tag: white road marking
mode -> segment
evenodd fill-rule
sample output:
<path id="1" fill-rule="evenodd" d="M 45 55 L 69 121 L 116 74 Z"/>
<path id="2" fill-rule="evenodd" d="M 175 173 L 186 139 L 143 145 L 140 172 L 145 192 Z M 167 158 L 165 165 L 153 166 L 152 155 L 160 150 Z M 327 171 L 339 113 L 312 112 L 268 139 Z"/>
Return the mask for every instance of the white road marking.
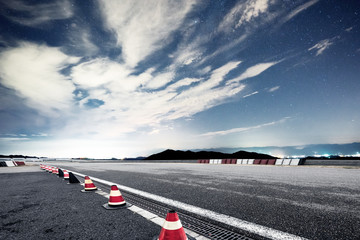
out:
<path id="1" fill-rule="evenodd" d="M 223 214 L 219 213 L 206 209 L 198 207 L 160 196 L 143 191 L 132 188 L 112 182 L 101 179 L 94 177 L 89 177 L 94 181 L 110 186 L 115 184 L 119 188 L 134 194 L 153 200 L 164 203 L 189 212 L 194 213 L 207 218 L 241 229 L 264 237 L 276 240 L 307 240 L 305 238 L 281 231 L 243 220 Z M 83 177 L 86 175 L 77 172 L 73 172 L 73 174 Z"/>

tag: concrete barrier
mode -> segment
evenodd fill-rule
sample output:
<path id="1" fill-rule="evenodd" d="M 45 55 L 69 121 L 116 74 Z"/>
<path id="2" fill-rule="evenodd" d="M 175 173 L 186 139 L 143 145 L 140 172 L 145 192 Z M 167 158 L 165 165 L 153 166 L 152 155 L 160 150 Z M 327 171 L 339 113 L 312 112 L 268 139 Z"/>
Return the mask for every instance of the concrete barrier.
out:
<path id="1" fill-rule="evenodd" d="M 5 163 L 6 163 L 8 167 L 15 167 L 15 165 L 13 161 L 5 161 Z"/>
<path id="2" fill-rule="evenodd" d="M 253 164 L 260 164 L 261 160 L 259 159 L 254 159 Z"/>
<path id="3" fill-rule="evenodd" d="M 0 161 L 0 167 L 7 167 L 7 165 L 5 161 Z"/>
<path id="4" fill-rule="evenodd" d="M 283 159 L 283 161 L 282 165 L 290 165 L 291 161 L 291 159 Z"/>
<path id="5" fill-rule="evenodd" d="M 283 164 L 283 160 L 285 159 L 277 159 L 275 165 L 282 165 Z"/>
<path id="6" fill-rule="evenodd" d="M 246 163 L 252 165 L 254 161 L 254 159 L 248 159 L 248 163 Z"/>
<path id="7" fill-rule="evenodd" d="M 269 165 L 275 165 L 276 161 L 276 159 L 269 159 L 267 163 Z"/>
<path id="8" fill-rule="evenodd" d="M 268 159 L 261 159 L 260 162 L 261 165 L 266 165 L 268 163 Z"/>
<path id="9" fill-rule="evenodd" d="M 290 165 L 299 165 L 300 161 L 300 159 L 291 159 Z"/>

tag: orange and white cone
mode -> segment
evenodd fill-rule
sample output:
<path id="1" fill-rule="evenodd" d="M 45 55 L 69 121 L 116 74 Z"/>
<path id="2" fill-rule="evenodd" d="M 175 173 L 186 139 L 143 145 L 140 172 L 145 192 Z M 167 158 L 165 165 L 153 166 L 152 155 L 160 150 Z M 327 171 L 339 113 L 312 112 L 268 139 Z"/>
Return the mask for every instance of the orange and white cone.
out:
<path id="1" fill-rule="evenodd" d="M 125 207 L 129 207 L 122 196 L 122 195 L 117 186 L 112 184 L 111 189 L 108 203 L 104 204 L 103 207 L 109 210 L 118 209 Z"/>
<path id="2" fill-rule="evenodd" d="M 64 178 L 64 180 L 69 180 L 69 172 L 68 174 L 67 170 L 63 170 Z"/>
<path id="3" fill-rule="evenodd" d="M 55 174 L 56 174 L 56 168 L 54 166 L 52 169 L 52 173 Z"/>
<path id="4" fill-rule="evenodd" d="M 90 178 L 88 177 L 90 176 L 85 176 L 85 181 L 83 193 L 84 192 L 97 190 L 97 188 Z"/>
<path id="5" fill-rule="evenodd" d="M 169 240 L 167 239 L 176 240 L 182 240 L 195 239 L 187 236 L 181 223 L 177 213 L 173 210 L 170 210 L 167 215 L 161 231 L 159 237 L 156 239 L 161 240 Z"/>

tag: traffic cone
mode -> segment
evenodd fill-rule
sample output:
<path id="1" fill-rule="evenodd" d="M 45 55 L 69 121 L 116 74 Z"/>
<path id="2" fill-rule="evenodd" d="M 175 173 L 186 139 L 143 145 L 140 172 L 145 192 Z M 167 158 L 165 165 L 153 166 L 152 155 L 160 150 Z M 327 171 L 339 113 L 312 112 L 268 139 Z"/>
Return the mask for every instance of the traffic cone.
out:
<path id="1" fill-rule="evenodd" d="M 121 194 L 121 193 L 116 185 L 112 185 L 111 188 L 109 199 L 108 203 L 104 204 L 103 207 L 109 210 L 111 210 L 120 209 L 125 207 L 129 207 L 129 204 L 127 204 Z"/>
<path id="2" fill-rule="evenodd" d="M 179 219 L 178 215 L 174 210 L 170 210 L 167 215 L 161 231 L 159 237 L 156 239 L 161 240 L 169 240 L 167 239 L 176 240 L 189 240 L 196 239 L 192 237 L 187 235 L 186 234 Z"/>
<path id="3" fill-rule="evenodd" d="M 53 167 L 49 167 L 48 172 L 51 173 L 52 173 Z"/>
<path id="4" fill-rule="evenodd" d="M 52 173 L 55 174 L 56 174 L 56 167 L 53 167 L 52 169 Z"/>
<path id="5" fill-rule="evenodd" d="M 59 168 L 56 168 L 56 173 L 55 171 L 56 175 L 59 175 Z"/>
<path id="6" fill-rule="evenodd" d="M 67 184 L 79 183 L 81 182 L 75 177 L 75 175 L 71 172 L 69 172 L 69 183 Z"/>
<path id="7" fill-rule="evenodd" d="M 95 185 L 88 176 L 85 176 L 85 180 L 84 189 L 83 188 L 82 192 L 86 192 L 93 191 L 97 190 L 97 187 Z"/>
<path id="8" fill-rule="evenodd" d="M 64 180 L 69 180 L 69 172 L 66 171 L 68 170 L 63 170 L 64 176 Z"/>

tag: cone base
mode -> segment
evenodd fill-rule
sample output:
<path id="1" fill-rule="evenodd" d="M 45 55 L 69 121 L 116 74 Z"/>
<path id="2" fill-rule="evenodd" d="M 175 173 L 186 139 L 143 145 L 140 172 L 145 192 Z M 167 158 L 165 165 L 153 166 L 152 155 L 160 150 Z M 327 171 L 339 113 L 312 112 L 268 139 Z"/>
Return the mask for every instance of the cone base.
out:
<path id="1" fill-rule="evenodd" d="M 195 240 L 197 239 L 187 234 L 186 235 L 187 239 L 190 240 Z M 152 240 L 158 240 L 159 238 L 159 236 L 155 236 Z"/>
<path id="2" fill-rule="evenodd" d="M 94 192 L 102 189 L 96 188 L 98 189 L 94 189 L 88 190 L 82 189 L 81 192 L 86 192 L 84 193 L 90 192 Z"/>
<path id="3" fill-rule="evenodd" d="M 103 205 L 102 205 L 105 209 L 110 210 L 115 210 L 124 209 L 128 208 L 132 206 L 132 204 L 126 203 L 123 205 L 115 206 L 111 206 L 107 203 Z"/>

